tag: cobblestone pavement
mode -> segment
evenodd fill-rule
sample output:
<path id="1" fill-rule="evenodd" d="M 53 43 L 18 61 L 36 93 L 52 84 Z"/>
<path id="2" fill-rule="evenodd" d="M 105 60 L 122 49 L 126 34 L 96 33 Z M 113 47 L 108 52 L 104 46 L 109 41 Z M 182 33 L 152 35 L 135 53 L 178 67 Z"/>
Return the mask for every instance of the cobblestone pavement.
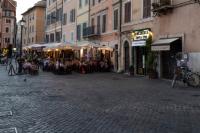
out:
<path id="1" fill-rule="evenodd" d="M 23 82 L 24 76 L 16 76 L 8 77 L 4 67 L 0 65 L 0 133 L 15 133 L 16 131 L 19 133 L 200 133 L 200 89 L 193 89 L 182 86 L 172 89 L 168 81 L 156 80 L 152 80 L 142 77 L 130 77 L 123 75 L 111 73 L 103 73 L 83 75 L 75 74 L 62 76 L 54 75 L 50 73 L 42 73 L 38 76 L 27 76 L 27 82 Z"/>

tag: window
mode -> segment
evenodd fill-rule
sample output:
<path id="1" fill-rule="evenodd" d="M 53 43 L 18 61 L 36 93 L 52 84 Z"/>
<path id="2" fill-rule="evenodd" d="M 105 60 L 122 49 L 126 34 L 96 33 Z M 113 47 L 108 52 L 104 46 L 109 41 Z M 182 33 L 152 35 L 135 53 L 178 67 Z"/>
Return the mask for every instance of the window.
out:
<path id="1" fill-rule="evenodd" d="M 51 33 L 50 36 L 50 42 L 54 42 L 54 33 Z"/>
<path id="2" fill-rule="evenodd" d="M 32 42 L 34 42 L 34 38 L 32 36 Z"/>
<path id="3" fill-rule="evenodd" d="M 79 0 L 79 8 L 82 8 L 82 0 Z"/>
<path id="4" fill-rule="evenodd" d="M 124 14 L 125 18 L 124 22 L 127 23 L 131 21 L 131 2 L 127 2 L 126 4 L 125 2 Z"/>
<path id="5" fill-rule="evenodd" d="M 146 18 L 151 17 L 151 0 L 143 0 L 143 18 Z"/>
<path id="6" fill-rule="evenodd" d="M 99 16 L 101 15 L 97 16 L 97 33 L 100 34 L 101 26 L 100 27 L 101 20 L 101 16 Z"/>
<path id="7" fill-rule="evenodd" d="M 32 32 L 34 32 L 34 26 L 32 26 Z"/>
<path id="8" fill-rule="evenodd" d="M 92 28 L 91 26 L 92 30 L 92 32 L 91 30 L 92 34 L 94 34 L 95 28 L 95 21 L 93 17 L 91 20 L 91 22 Z"/>
<path id="9" fill-rule="evenodd" d="M 73 22 L 75 22 L 75 9 L 72 9 L 70 12 L 70 20 L 71 24 Z"/>
<path id="10" fill-rule="evenodd" d="M 46 35 L 46 41 L 48 44 L 49 40 L 49 35 Z"/>
<path id="11" fill-rule="evenodd" d="M 107 19 L 107 15 L 105 15 L 107 14 L 103 15 L 102 22 L 102 33 L 105 33 L 106 31 Z"/>
<path id="12" fill-rule="evenodd" d="M 62 15 L 62 8 L 58 9 L 57 8 L 56 15 L 56 21 L 61 21 L 62 17 L 61 19 Z"/>
<path id="13" fill-rule="evenodd" d="M 48 14 L 47 17 L 47 25 L 50 25 L 51 23 L 51 14 Z"/>
<path id="14" fill-rule="evenodd" d="M 63 25 L 66 25 L 67 23 L 67 13 L 64 13 L 63 16 Z"/>
<path id="15" fill-rule="evenodd" d="M 87 24 L 88 23 L 83 23 L 82 30 L 83 34 L 82 32 L 83 36 L 85 31 L 86 33 Z"/>
<path id="16" fill-rule="evenodd" d="M 11 20 L 10 19 L 6 19 L 6 23 L 11 23 Z"/>
<path id="17" fill-rule="evenodd" d="M 77 25 L 77 40 L 80 41 L 81 39 L 81 25 Z"/>
<path id="18" fill-rule="evenodd" d="M 118 21 L 119 15 L 118 16 L 119 13 L 117 8 L 115 11 L 114 9 L 114 30 L 117 30 L 118 28 L 118 27 L 119 19 Z"/>
<path id="19" fill-rule="evenodd" d="M 95 0 L 92 0 L 92 6 L 95 6 Z"/>
<path id="20" fill-rule="evenodd" d="M 71 41 L 74 41 L 74 34 L 75 33 L 71 32 Z"/>
<path id="21" fill-rule="evenodd" d="M 85 5 L 88 5 L 88 0 L 85 0 Z"/>
<path id="22" fill-rule="evenodd" d="M 5 38 L 5 43 L 10 43 L 10 38 Z"/>
<path id="23" fill-rule="evenodd" d="M 61 40 L 61 32 L 56 32 L 56 42 L 60 42 Z"/>
<path id="24" fill-rule="evenodd" d="M 6 33 L 10 32 L 9 31 L 9 28 L 7 26 L 6 28 Z"/>
<path id="25" fill-rule="evenodd" d="M 56 21 L 56 12 L 55 11 L 51 13 L 51 24 L 55 23 Z"/>

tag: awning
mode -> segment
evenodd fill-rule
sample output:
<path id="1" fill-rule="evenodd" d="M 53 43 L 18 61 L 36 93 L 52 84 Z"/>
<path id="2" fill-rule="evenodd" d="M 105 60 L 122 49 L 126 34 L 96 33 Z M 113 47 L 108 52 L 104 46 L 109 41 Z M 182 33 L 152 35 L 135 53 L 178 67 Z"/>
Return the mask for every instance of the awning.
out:
<path id="1" fill-rule="evenodd" d="M 132 46 L 136 47 L 137 46 L 145 46 L 146 45 L 146 41 L 133 41 L 132 44 Z"/>
<path id="2" fill-rule="evenodd" d="M 59 46 L 63 45 L 60 43 L 46 43 L 48 44 L 44 44 L 42 45 L 46 47 L 42 50 L 46 51 L 53 50 L 59 48 Z"/>
<path id="3" fill-rule="evenodd" d="M 153 51 L 169 51 L 170 49 L 170 44 L 174 42 L 180 38 L 169 38 L 167 39 L 160 39 L 156 41 L 152 44 L 151 49 Z"/>

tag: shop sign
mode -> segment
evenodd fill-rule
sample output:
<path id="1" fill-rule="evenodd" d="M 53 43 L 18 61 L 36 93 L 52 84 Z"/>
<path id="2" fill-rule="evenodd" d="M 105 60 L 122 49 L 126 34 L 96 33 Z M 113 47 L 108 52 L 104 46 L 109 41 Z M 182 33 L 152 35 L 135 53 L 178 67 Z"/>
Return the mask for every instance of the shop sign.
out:
<path id="1" fill-rule="evenodd" d="M 141 30 L 133 31 L 132 36 L 133 41 L 147 40 L 149 37 L 151 33 L 152 32 L 148 29 L 143 29 L 145 30 Z"/>
<path id="2" fill-rule="evenodd" d="M 158 45 L 156 46 L 152 46 L 151 49 L 153 51 L 169 51 L 170 49 L 170 45 Z"/>
<path id="3" fill-rule="evenodd" d="M 146 41 L 133 41 L 132 44 L 132 46 L 145 46 L 146 45 Z"/>

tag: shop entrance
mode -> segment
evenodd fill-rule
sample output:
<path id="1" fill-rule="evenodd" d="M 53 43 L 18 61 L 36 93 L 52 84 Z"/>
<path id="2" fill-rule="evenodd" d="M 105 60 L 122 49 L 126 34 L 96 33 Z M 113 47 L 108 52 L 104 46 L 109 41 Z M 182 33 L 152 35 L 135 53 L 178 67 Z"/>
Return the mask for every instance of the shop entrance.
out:
<path id="1" fill-rule="evenodd" d="M 166 79 L 172 79 L 174 75 L 174 71 L 176 67 L 176 62 L 175 55 L 180 52 L 182 52 L 182 43 L 181 39 L 179 39 L 176 41 L 171 43 L 170 46 L 170 51 L 163 51 L 161 52 L 161 56 L 162 64 L 161 62 L 162 68 L 162 77 Z"/>
<path id="2" fill-rule="evenodd" d="M 125 64 L 124 69 L 125 67 L 125 72 L 128 72 L 129 70 L 130 59 L 129 50 L 129 43 L 126 41 L 124 45 L 124 49 L 125 55 L 124 53 L 125 59 L 125 61 L 124 66 Z"/>
<path id="3" fill-rule="evenodd" d="M 137 70 L 136 70 L 138 75 L 145 75 L 146 74 L 145 65 L 145 56 L 146 58 L 145 53 L 145 47 L 136 47 L 136 62 Z"/>

